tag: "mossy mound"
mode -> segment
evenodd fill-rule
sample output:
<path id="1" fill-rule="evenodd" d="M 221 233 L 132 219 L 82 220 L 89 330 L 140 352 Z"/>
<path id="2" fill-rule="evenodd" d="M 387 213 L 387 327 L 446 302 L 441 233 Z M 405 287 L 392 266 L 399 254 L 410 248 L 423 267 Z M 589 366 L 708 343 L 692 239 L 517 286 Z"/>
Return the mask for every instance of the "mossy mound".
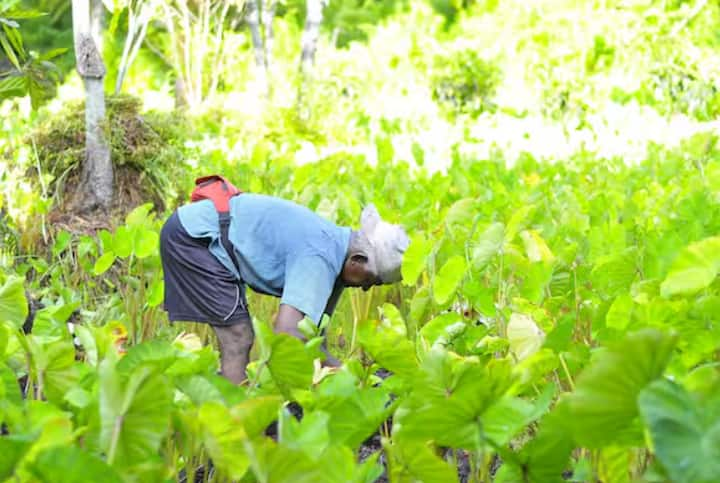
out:
<path id="1" fill-rule="evenodd" d="M 183 156 L 180 142 L 189 127 L 184 117 L 176 113 L 140 113 L 141 104 L 139 99 L 126 95 L 106 98 L 107 123 L 104 127 L 110 146 L 114 172 L 114 198 L 111 210 L 112 215 L 122 216 L 136 206 L 143 203 L 152 202 L 158 212 L 176 204 L 182 183 L 177 182 L 182 175 Z M 76 199 L 75 192 L 84 189 L 80 184 L 81 166 L 85 156 L 85 130 L 84 103 L 67 104 L 64 110 L 41 121 L 33 135 L 37 148 L 37 153 L 42 174 L 51 174 L 49 188 L 55 199 L 52 216 L 62 218 L 76 212 L 71 200 Z"/>

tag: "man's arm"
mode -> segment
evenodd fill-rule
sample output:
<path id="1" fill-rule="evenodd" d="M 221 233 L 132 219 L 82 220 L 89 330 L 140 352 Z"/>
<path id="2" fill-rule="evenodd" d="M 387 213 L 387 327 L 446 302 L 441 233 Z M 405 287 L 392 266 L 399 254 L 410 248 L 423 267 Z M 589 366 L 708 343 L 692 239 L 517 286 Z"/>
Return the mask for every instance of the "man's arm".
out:
<path id="1" fill-rule="evenodd" d="M 304 341 L 306 339 L 298 329 L 299 322 L 304 318 L 304 314 L 291 305 L 285 304 L 280 304 L 278 312 L 275 321 L 275 329 L 277 332 L 286 333 Z"/>
<path id="2" fill-rule="evenodd" d="M 280 304 L 279 310 L 275 320 L 275 328 L 276 332 L 289 334 L 303 341 L 307 339 L 298 329 L 298 325 L 305 315 L 294 307 L 287 304 Z M 341 367 L 341 362 L 331 355 L 327 349 L 325 341 L 324 340 L 321 349 L 326 354 L 326 359 L 323 363 L 323 366 L 336 367 Z"/>

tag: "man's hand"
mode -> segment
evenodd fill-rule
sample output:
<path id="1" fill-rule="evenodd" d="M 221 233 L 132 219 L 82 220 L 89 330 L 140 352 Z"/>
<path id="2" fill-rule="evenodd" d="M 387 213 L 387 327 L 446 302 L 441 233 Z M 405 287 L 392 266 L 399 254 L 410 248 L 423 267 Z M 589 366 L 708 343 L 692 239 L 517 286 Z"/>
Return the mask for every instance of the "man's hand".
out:
<path id="1" fill-rule="evenodd" d="M 286 304 L 281 304 L 275 320 L 275 331 L 279 333 L 285 333 L 297 338 L 304 342 L 308 339 L 299 331 L 298 326 L 305 316 L 302 312 L 291 306 Z M 339 360 L 332 356 L 327 349 L 324 341 L 321 347 L 322 352 L 326 355 L 326 359 L 321 363 L 325 367 L 339 367 L 343 364 Z"/>
<path id="2" fill-rule="evenodd" d="M 321 348 L 323 353 L 324 353 L 326 357 L 322 364 L 323 367 L 337 368 L 342 366 L 342 362 L 338 360 L 338 359 L 331 355 L 324 343 Z"/>

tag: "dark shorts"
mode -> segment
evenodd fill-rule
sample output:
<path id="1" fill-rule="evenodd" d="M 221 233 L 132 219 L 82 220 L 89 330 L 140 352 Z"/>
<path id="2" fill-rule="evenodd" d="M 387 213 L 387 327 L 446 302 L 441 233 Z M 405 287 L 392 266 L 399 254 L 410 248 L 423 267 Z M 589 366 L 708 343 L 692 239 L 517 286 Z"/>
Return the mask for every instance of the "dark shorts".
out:
<path id="1" fill-rule="evenodd" d="M 160 233 L 160 252 L 164 275 L 164 308 L 168 313 L 170 321 L 186 321 L 201 322 L 223 326 L 232 325 L 250 320 L 245 294 L 244 284 L 238 281 L 231 272 L 210 253 L 208 247 L 211 240 L 207 238 L 193 238 L 183 228 L 176 211 L 165 223 Z"/>

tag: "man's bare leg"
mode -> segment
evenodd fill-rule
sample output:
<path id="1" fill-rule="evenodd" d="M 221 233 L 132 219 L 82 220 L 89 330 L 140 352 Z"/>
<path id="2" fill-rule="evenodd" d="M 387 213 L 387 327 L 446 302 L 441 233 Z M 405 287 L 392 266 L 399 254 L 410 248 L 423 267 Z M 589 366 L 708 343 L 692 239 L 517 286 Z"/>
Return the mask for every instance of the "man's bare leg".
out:
<path id="1" fill-rule="evenodd" d="M 249 359 L 249 355 L 254 339 L 254 332 L 250 321 L 246 321 L 240 323 L 228 326 L 213 326 L 220 346 L 221 358 L 221 367 L 222 375 L 235 384 L 239 384 L 246 380 L 246 369 Z"/>

